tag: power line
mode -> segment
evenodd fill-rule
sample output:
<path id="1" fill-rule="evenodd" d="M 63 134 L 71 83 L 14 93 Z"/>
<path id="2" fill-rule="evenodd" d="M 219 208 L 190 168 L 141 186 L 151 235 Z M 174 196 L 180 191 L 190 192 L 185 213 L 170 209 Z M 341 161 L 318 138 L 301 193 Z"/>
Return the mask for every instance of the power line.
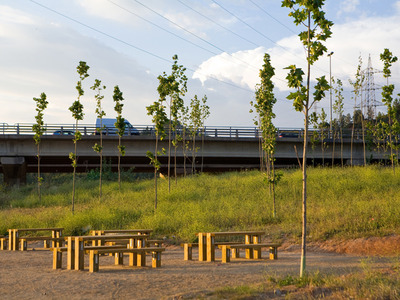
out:
<path id="1" fill-rule="evenodd" d="M 203 17 L 211 22 L 216 25 L 220 27 L 247 42 L 257 47 L 261 46 L 240 35 L 228 28 L 222 25 L 205 15 L 191 7 L 187 4 L 180 0 L 176 0 L 186 7 Z"/>
<path id="2" fill-rule="evenodd" d="M 281 22 L 273 16 L 270 14 L 263 8 L 252 0 L 249 0 L 250 2 L 266 14 L 274 20 L 293 33 L 297 35 L 299 33 L 297 33 L 283 23 Z"/>
<path id="3" fill-rule="evenodd" d="M 147 19 L 142 17 L 134 12 L 116 3 L 111 0 L 107 0 L 107 1 L 123 10 L 150 24 L 170 34 L 199 48 L 203 49 L 203 50 L 215 55 L 219 55 L 217 53 L 205 48 L 186 39 L 178 35 L 173 32 L 166 29 Z"/>
<path id="4" fill-rule="evenodd" d="M 122 40 L 104 32 L 84 23 L 66 15 L 57 11 L 38 2 L 34 0 L 28 0 L 31 2 L 41 7 L 54 13 L 67 19 L 80 25 L 96 32 L 119 42 L 135 49 L 142 52 L 152 56 L 170 64 L 171 60 L 166 59 L 151 52 L 143 49 L 132 44 Z M 190 68 L 186 68 L 187 70 L 198 73 L 206 77 L 233 87 L 249 92 L 254 93 L 254 91 L 237 85 L 232 83 L 221 80 L 213 76 L 203 74 Z"/>

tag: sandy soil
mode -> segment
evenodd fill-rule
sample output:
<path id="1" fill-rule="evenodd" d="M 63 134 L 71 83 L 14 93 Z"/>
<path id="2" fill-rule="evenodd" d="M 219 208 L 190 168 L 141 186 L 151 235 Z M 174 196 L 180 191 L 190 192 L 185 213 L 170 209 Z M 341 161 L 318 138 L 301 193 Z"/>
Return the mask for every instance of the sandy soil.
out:
<path id="1" fill-rule="evenodd" d="M 0 298 L 5 299 L 134 299 L 179 299 L 192 297 L 199 293 L 203 294 L 220 287 L 235 286 L 263 282 L 268 276 L 293 274 L 297 275 L 299 270 L 300 254 L 298 247 L 285 245 L 279 253 L 279 259 L 274 261 L 266 260 L 251 261 L 243 259 L 235 260 L 227 264 L 221 264 L 218 260 L 221 256 L 220 251 L 216 253 L 217 261 L 213 263 L 196 261 L 197 252 L 194 248 L 194 261 L 183 261 L 183 250 L 175 246 L 169 246 L 162 256 L 162 267 L 155 269 L 148 267 L 113 266 L 113 258 L 105 256 L 100 258 L 100 271 L 96 273 L 88 273 L 87 263 L 85 271 L 72 271 L 66 270 L 66 253 L 63 258 L 64 265 L 62 270 L 52 270 L 52 252 L 45 250 L 39 250 L 22 252 L 0 251 Z M 318 270 L 324 273 L 346 274 L 360 270 L 360 262 L 366 256 L 328 252 L 328 250 L 313 245 L 307 255 L 307 270 L 313 272 Z M 372 261 L 373 268 L 386 268 L 390 263 L 390 258 L 376 256 Z M 147 256 L 147 265 L 151 267 L 151 258 Z"/>

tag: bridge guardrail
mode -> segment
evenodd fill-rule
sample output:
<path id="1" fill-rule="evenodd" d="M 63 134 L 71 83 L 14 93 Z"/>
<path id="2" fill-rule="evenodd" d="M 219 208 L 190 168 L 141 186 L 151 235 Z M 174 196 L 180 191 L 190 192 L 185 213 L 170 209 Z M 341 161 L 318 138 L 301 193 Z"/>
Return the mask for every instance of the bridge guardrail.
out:
<path id="1" fill-rule="evenodd" d="M 204 136 L 212 138 L 260 138 L 261 132 L 258 127 L 232 126 L 206 126 L 196 131 L 198 136 Z M 92 124 L 79 124 L 77 128 L 75 124 L 46 124 L 44 135 L 73 135 L 77 129 L 84 135 L 95 135 L 97 132 L 96 127 Z M 29 123 L 19 123 L 12 125 L 5 123 L 0 123 L 0 134 L 5 135 L 33 135 L 34 133 L 32 129 L 33 124 Z M 297 128 L 279 128 L 277 131 L 277 138 L 302 138 L 304 135 L 304 130 Z M 133 134 L 146 135 L 154 136 L 155 134 L 154 125 L 134 125 L 135 133 L 128 130 L 125 135 Z M 362 139 L 362 130 L 356 130 L 354 136 L 355 139 Z M 346 129 L 342 131 L 345 138 L 351 138 L 351 130 Z M 310 129 L 310 137 L 315 130 L 314 129 Z M 182 127 L 177 131 L 182 133 Z M 187 129 L 186 131 L 188 135 L 190 131 Z M 107 135 L 106 129 L 103 134 Z"/>

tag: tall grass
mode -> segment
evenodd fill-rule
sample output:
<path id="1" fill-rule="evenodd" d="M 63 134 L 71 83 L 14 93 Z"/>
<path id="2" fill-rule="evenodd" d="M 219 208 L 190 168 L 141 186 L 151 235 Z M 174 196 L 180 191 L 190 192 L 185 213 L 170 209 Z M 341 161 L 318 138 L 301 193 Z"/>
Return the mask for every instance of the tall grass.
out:
<path id="1" fill-rule="evenodd" d="M 153 208 L 153 180 L 133 180 L 124 182 L 119 194 L 117 182 L 103 182 L 103 203 L 98 200 L 98 181 L 81 175 L 77 184 L 75 214 L 70 213 L 70 203 L 71 181 L 59 179 L 45 183 L 42 190 L 42 202 L 39 203 L 34 184 L 18 189 L 0 190 L 0 234 L 5 234 L 8 228 L 57 226 L 65 228 L 65 234 L 81 234 L 90 229 L 125 228 L 152 228 L 157 236 L 174 237 L 178 240 L 194 240 L 196 232 L 205 231 L 259 229 L 265 230 L 274 241 L 283 237 L 298 238 L 301 234 L 301 173 L 297 170 L 286 170 L 276 189 L 277 218 L 272 218 L 272 203 L 267 185 L 262 174 L 256 171 L 227 173 L 218 175 L 205 174 L 179 179 L 177 186 L 172 186 L 169 194 L 166 180 L 161 182 L 159 192 L 159 201 L 157 211 Z M 313 240 L 322 240 L 334 237 L 351 238 L 366 236 L 381 236 L 399 232 L 400 226 L 400 175 L 393 175 L 390 169 L 378 167 L 328 169 L 318 168 L 310 169 L 308 177 L 309 194 L 308 203 L 309 238 Z"/>

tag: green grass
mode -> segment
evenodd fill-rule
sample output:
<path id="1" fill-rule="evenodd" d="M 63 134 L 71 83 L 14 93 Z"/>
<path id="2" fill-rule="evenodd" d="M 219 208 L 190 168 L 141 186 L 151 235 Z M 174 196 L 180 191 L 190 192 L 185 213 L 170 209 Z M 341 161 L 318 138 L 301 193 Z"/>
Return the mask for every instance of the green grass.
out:
<path id="1" fill-rule="evenodd" d="M 265 229 L 273 240 L 280 240 L 284 237 L 296 240 L 301 236 L 301 201 L 302 185 L 301 172 L 297 170 L 286 170 L 276 190 L 277 218 L 272 218 L 272 201 L 263 176 L 258 172 L 238 172 L 215 175 L 204 174 L 185 178 L 179 178 L 177 186 L 172 181 L 170 194 L 168 193 L 166 180 L 160 180 L 158 207 L 154 212 L 154 193 L 153 180 L 124 180 L 120 194 L 117 182 L 105 181 L 103 185 L 103 198 L 101 203 L 98 198 L 98 181 L 89 176 L 81 175 L 77 182 L 75 214 L 71 214 L 71 187 L 70 176 L 52 177 L 45 181 L 42 188 L 42 200 L 39 204 L 34 183 L 18 189 L 7 190 L 3 187 L 0 192 L 0 234 L 5 234 L 9 228 L 58 226 L 65 228 L 65 234 L 80 234 L 90 229 L 133 228 L 153 228 L 156 235 L 170 238 L 177 241 L 194 241 L 196 232 L 203 231 Z M 350 238 L 387 235 L 400 232 L 400 174 L 393 175 L 391 168 L 371 167 L 364 168 L 310 168 L 308 174 L 308 217 L 309 239 L 317 241 L 335 238 Z"/>
<path id="2" fill-rule="evenodd" d="M 400 270 L 399 266 L 400 262 L 400 258 L 393 258 L 392 265 L 385 269 L 373 269 L 373 262 L 368 260 L 361 261 L 361 271 L 350 274 L 340 276 L 331 274 L 322 274 L 318 272 L 313 274 L 308 274 L 301 278 L 292 275 L 270 276 L 261 284 L 248 286 L 229 287 L 221 288 L 207 294 L 207 299 L 263 299 L 272 298 L 278 295 L 287 299 L 319 299 L 323 298 L 332 299 L 400 299 Z"/>

